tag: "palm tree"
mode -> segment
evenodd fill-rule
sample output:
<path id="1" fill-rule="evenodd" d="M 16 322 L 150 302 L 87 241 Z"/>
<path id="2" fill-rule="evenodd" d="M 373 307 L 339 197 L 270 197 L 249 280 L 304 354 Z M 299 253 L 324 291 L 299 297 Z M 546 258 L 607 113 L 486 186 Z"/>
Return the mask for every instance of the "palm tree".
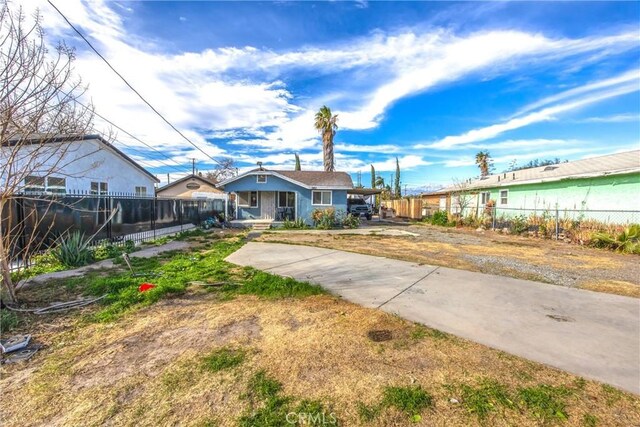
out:
<path id="1" fill-rule="evenodd" d="M 322 136 L 323 144 L 323 155 L 324 171 L 334 171 L 335 169 L 333 147 L 333 141 L 337 128 L 337 123 L 338 115 L 332 115 L 330 108 L 326 106 L 322 106 L 315 116 L 315 127 Z"/>
<path id="2" fill-rule="evenodd" d="M 296 152 L 295 154 L 295 171 L 301 171 L 301 165 L 299 156 Z"/>
<path id="3" fill-rule="evenodd" d="M 477 153 L 475 157 L 475 162 L 479 168 L 481 173 L 481 177 L 485 177 L 488 176 L 492 167 L 492 161 L 489 152 L 486 150 Z"/>

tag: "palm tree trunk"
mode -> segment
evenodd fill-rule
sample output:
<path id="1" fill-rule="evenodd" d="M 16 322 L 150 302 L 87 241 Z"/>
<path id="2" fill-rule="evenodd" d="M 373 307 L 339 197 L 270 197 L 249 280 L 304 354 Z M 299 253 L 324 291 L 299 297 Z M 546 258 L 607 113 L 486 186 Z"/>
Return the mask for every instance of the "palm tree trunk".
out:
<path id="1" fill-rule="evenodd" d="M 323 161 L 324 165 L 324 169 L 327 173 L 335 170 L 334 161 L 333 145 L 332 136 L 331 132 L 326 132 L 323 136 L 323 153 L 324 157 Z"/>

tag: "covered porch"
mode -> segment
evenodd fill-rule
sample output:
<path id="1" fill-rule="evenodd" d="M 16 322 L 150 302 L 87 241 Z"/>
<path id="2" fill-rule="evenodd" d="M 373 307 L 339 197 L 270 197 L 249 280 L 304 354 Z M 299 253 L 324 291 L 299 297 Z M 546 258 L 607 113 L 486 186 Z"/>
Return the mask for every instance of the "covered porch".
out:
<path id="1" fill-rule="evenodd" d="M 297 219 L 298 215 L 298 193 L 294 191 L 239 191 L 232 193 L 236 201 L 236 208 L 232 223 L 244 223 L 248 225 L 264 222 L 272 223 L 282 222 L 286 220 L 293 221 Z"/>

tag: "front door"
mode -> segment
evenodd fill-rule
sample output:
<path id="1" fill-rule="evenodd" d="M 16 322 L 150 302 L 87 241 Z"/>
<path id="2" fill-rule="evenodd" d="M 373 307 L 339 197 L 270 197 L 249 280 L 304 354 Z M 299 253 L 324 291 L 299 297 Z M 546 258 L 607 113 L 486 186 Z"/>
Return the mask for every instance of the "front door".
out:
<path id="1" fill-rule="evenodd" d="M 260 192 L 261 196 L 261 218 L 264 219 L 271 219 L 271 220 L 275 218 L 276 211 L 275 204 L 276 200 L 275 199 L 275 192 L 269 192 L 263 191 Z"/>

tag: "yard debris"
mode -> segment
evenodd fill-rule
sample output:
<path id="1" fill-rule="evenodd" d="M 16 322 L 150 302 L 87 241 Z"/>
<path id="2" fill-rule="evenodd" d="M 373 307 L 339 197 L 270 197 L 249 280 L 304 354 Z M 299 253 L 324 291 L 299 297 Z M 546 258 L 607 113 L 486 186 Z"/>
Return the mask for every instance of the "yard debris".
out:
<path id="1" fill-rule="evenodd" d="M 122 257 L 123 259 L 127 265 L 131 273 L 131 277 L 158 277 L 162 275 L 162 273 L 160 272 L 151 272 L 137 273 L 133 270 L 130 259 L 129 254 L 125 253 L 123 253 Z"/>
<path id="2" fill-rule="evenodd" d="M 0 339 L 0 348 L 3 353 L 9 353 L 14 351 L 19 350 L 27 346 L 31 339 L 31 335 L 16 335 L 18 336 L 13 336 L 6 339 Z"/>
<path id="3" fill-rule="evenodd" d="M 147 283 L 143 283 L 138 287 L 139 292 L 145 292 L 152 289 L 156 287 L 156 285 L 155 284 Z"/>
<path id="4" fill-rule="evenodd" d="M 452 398 L 448 401 L 452 404 L 457 404 L 460 402 L 457 399 L 453 398 Z"/>
<path id="5" fill-rule="evenodd" d="M 219 282 L 213 282 L 213 283 L 198 281 L 193 281 L 189 282 L 190 285 L 201 286 L 205 286 L 205 287 L 209 286 L 214 287 L 220 287 L 225 285 L 229 283 L 223 281 Z"/>
<path id="6" fill-rule="evenodd" d="M 25 361 L 31 358 L 38 351 L 40 347 L 30 347 L 28 348 L 24 348 L 21 350 L 13 352 L 7 356 L 5 356 L 2 362 L 6 364 L 15 363 Z"/>
<path id="7" fill-rule="evenodd" d="M 6 308 L 12 311 L 21 312 L 30 312 L 39 315 L 60 312 L 83 307 L 98 301 L 106 297 L 107 294 L 102 295 L 102 296 L 94 298 L 81 298 L 73 301 L 61 302 L 55 303 L 46 307 L 36 308 L 23 308 L 13 307 L 6 304 Z"/>

